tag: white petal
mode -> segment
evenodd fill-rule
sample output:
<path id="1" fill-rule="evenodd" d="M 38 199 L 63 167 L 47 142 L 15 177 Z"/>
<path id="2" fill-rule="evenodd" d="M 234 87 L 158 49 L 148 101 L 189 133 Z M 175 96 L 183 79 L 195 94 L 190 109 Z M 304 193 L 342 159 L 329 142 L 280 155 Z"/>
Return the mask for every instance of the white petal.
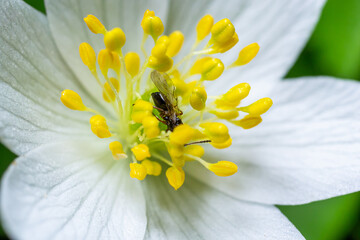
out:
<path id="1" fill-rule="evenodd" d="M 142 239 L 144 235 L 146 226 L 145 205 L 143 194 L 138 181 L 129 177 L 127 161 L 114 161 L 105 146 L 99 142 L 88 142 L 70 142 L 58 144 L 44 145 L 30 152 L 23 157 L 18 158 L 6 173 L 2 181 L 1 191 L 1 213 L 4 226 L 10 236 L 15 239 Z"/>
<path id="2" fill-rule="evenodd" d="M 233 176 L 226 178 L 216 177 L 202 168 L 190 169 L 197 178 L 237 198 L 264 203 L 277 204 L 299 204 L 328 198 L 353 192 L 360 190 L 360 124 L 360 99 L 360 83 L 323 77 L 317 78 L 307 78 L 285 81 L 275 85 L 271 96 L 274 102 L 273 107 L 264 115 L 262 123 L 253 129 L 247 130 L 240 130 L 234 127 L 230 127 L 230 131 L 233 138 L 233 146 L 224 151 L 211 151 L 207 157 L 212 160 L 230 160 L 238 163 L 239 171 Z"/>
<path id="3" fill-rule="evenodd" d="M 294 0 L 290 1 L 274 0 L 269 1 L 257 0 L 236 0 L 224 2 L 215 0 L 211 1 L 205 0 L 199 1 L 186 0 L 182 1 L 171 1 L 168 20 L 167 33 L 176 30 L 182 30 L 185 34 L 187 45 L 184 46 L 183 52 L 190 49 L 191 44 L 195 41 L 196 37 L 195 27 L 199 19 L 206 14 L 212 14 L 217 22 L 224 18 L 228 18 L 233 22 L 239 37 L 239 43 L 227 53 L 219 56 L 228 64 L 232 63 L 237 57 L 238 52 L 244 47 L 253 42 L 257 42 L 261 48 L 259 53 L 256 57 L 250 64 L 225 72 L 222 77 L 209 85 L 209 92 L 218 92 L 219 89 L 227 89 L 234 85 L 240 81 L 252 83 L 256 81 L 267 82 L 272 81 L 276 81 L 285 75 L 297 58 L 308 39 L 320 15 L 325 0 Z"/>
<path id="4" fill-rule="evenodd" d="M 96 35 L 91 32 L 86 25 L 83 18 L 90 14 L 95 15 L 104 25 L 109 30 L 115 27 L 119 27 L 123 29 L 126 35 L 127 41 L 123 50 L 125 54 L 128 51 L 134 51 L 140 54 L 140 46 L 143 36 L 143 32 L 140 24 L 146 9 L 154 9 L 157 15 L 166 20 L 167 3 L 160 0 L 143 1 L 137 0 L 132 1 L 120 0 L 106 0 L 102 1 L 92 0 L 66 0 L 62 1 L 54 0 L 46 0 L 46 9 L 51 29 L 56 43 L 63 57 L 88 90 L 98 98 L 102 98 L 101 88 L 99 88 L 95 80 L 88 69 L 82 62 L 79 56 L 79 45 L 83 42 L 87 42 L 92 45 L 96 52 L 104 48 L 103 39 L 103 35 Z"/>
<path id="5" fill-rule="evenodd" d="M 177 191 L 173 190 L 164 178 L 151 179 L 148 177 L 146 186 L 147 206 L 148 224 L 145 239 L 235 239 L 304 239 L 301 235 L 289 221 L 275 207 L 241 201 L 232 198 L 204 185 L 191 177 L 187 178 L 185 184 Z"/>
<path id="6" fill-rule="evenodd" d="M 23 1 L 7 0 L 2 0 L 0 6 L 0 125 L 0 140 L 17 154 L 22 154 L 42 143 L 51 142 L 76 135 L 83 135 L 85 131 L 84 124 L 77 113 L 72 112 L 64 107 L 59 99 L 62 89 L 68 88 L 78 91 L 82 96 L 85 103 L 94 104 L 82 89 L 69 69 L 63 62 L 52 39 L 45 16 L 28 6 Z"/>

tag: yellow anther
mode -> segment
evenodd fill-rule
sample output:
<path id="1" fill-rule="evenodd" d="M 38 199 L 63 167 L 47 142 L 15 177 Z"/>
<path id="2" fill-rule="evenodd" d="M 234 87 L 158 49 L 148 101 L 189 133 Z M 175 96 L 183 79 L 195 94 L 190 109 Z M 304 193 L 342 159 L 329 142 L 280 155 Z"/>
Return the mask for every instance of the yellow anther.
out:
<path id="1" fill-rule="evenodd" d="M 251 88 L 249 84 L 247 83 L 241 83 L 233 87 L 221 97 L 222 98 L 216 100 L 215 103 L 218 107 L 224 109 L 237 107 L 240 103 L 240 101 L 247 97 L 249 93 Z"/>
<path id="2" fill-rule="evenodd" d="M 114 160 L 119 160 L 125 158 L 127 158 L 127 156 L 123 150 L 123 147 L 121 143 L 117 141 L 114 141 L 109 144 L 109 149 L 111 150 Z"/>
<path id="3" fill-rule="evenodd" d="M 110 64 L 110 68 L 114 70 L 118 76 L 120 73 L 120 66 L 121 68 L 120 59 L 118 53 L 114 52 L 112 52 L 112 57 L 111 61 L 112 60 Z"/>
<path id="4" fill-rule="evenodd" d="M 177 167 L 169 167 L 166 172 L 166 176 L 170 185 L 176 190 L 180 188 L 183 184 L 185 179 L 185 174 L 184 172 L 181 168 Z"/>
<path id="5" fill-rule="evenodd" d="M 239 54 L 238 59 L 231 65 L 239 66 L 248 64 L 252 59 L 256 56 L 260 49 L 260 46 L 256 43 L 252 43 L 241 50 Z"/>
<path id="6" fill-rule="evenodd" d="M 84 20 L 88 27 L 93 33 L 98 34 L 105 34 L 106 32 L 106 30 L 104 26 L 100 21 L 100 20 L 93 15 L 88 15 L 88 16 L 84 18 Z"/>
<path id="7" fill-rule="evenodd" d="M 256 115 L 248 115 L 243 118 L 244 119 L 233 121 L 230 122 L 232 123 L 243 128 L 244 129 L 248 129 L 252 128 L 256 126 L 262 122 L 262 118 L 260 116 Z"/>
<path id="8" fill-rule="evenodd" d="M 147 174 L 147 171 L 144 165 L 137 163 L 130 163 L 130 177 L 135 178 L 139 180 L 144 180 Z"/>
<path id="9" fill-rule="evenodd" d="M 202 66 L 202 70 L 201 74 L 202 76 L 202 80 L 214 80 L 221 76 L 224 70 L 224 65 L 220 59 L 214 58 L 212 58 L 207 61 L 204 62 Z"/>
<path id="10" fill-rule="evenodd" d="M 169 153 L 172 158 L 177 158 L 182 157 L 182 156 L 184 153 L 184 144 L 179 144 L 171 143 L 173 144 L 168 144 L 167 147 Z"/>
<path id="11" fill-rule="evenodd" d="M 151 157 L 151 155 L 149 151 L 149 147 L 147 145 L 143 144 L 139 144 L 130 149 L 133 153 L 136 159 L 136 160 L 141 161 L 149 157 Z"/>
<path id="12" fill-rule="evenodd" d="M 96 55 L 94 50 L 91 46 L 91 45 L 85 42 L 84 42 L 80 44 L 79 49 L 79 53 L 81 58 L 83 62 L 92 72 L 96 72 Z"/>
<path id="13" fill-rule="evenodd" d="M 148 67 L 152 68 L 160 72 L 165 72 L 171 69 L 172 65 L 173 65 L 173 61 L 171 58 L 167 57 L 162 58 L 158 58 L 151 56 L 150 56 L 149 60 Z"/>
<path id="14" fill-rule="evenodd" d="M 161 173 L 162 168 L 160 164 L 158 162 L 152 161 L 145 159 L 147 160 L 143 160 L 141 163 L 146 169 L 148 175 L 159 176 Z"/>
<path id="15" fill-rule="evenodd" d="M 126 37 L 122 29 L 118 28 L 115 28 L 107 32 L 106 33 L 104 37 L 104 43 L 107 49 L 108 49 L 111 51 L 119 52 L 124 45 L 126 41 Z"/>
<path id="16" fill-rule="evenodd" d="M 125 56 L 125 66 L 128 73 L 133 77 L 139 72 L 140 64 L 140 58 L 138 54 L 134 52 L 128 52 Z"/>
<path id="17" fill-rule="evenodd" d="M 209 53 L 209 54 L 222 53 L 223 53 L 229 50 L 237 44 L 239 40 L 239 38 L 236 32 L 235 32 L 233 36 L 228 42 L 220 44 L 221 43 L 216 43 L 210 48 L 212 49 Z"/>
<path id="18" fill-rule="evenodd" d="M 204 87 L 195 87 L 192 91 L 191 95 L 190 96 L 190 103 L 192 107 L 193 108 L 198 111 L 200 111 L 204 109 L 205 107 L 207 98 L 207 94 Z"/>
<path id="19" fill-rule="evenodd" d="M 220 149 L 222 149 L 227 148 L 231 146 L 232 144 L 232 139 L 230 136 L 229 139 L 227 141 L 218 143 L 219 142 L 213 142 L 213 141 L 209 143 L 215 148 Z"/>
<path id="20" fill-rule="evenodd" d="M 152 116 L 153 107 L 151 103 L 140 99 L 139 99 L 137 100 L 136 100 L 132 109 L 132 113 L 131 116 L 132 120 L 138 123 L 142 123 L 142 121 L 145 117 L 150 116 Z"/>
<path id="21" fill-rule="evenodd" d="M 213 58 L 209 57 L 204 57 L 196 61 L 190 70 L 190 73 L 191 75 L 196 74 L 201 74 L 203 71 L 203 66 L 206 62 L 211 60 Z"/>
<path id="22" fill-rule="evenodd" d="M 237 165 L 235 163 L 228 161 L 220 161 L 218 162 L 213 164 L 209 164 L 207 168 L 218 176 L 227 177 L 225 176 L 230 176 L 236 173 L 238 169 Z"/>
<path id="23" fill-rule="evenodd" d="M 263 98 L 259 100 L 246 107 L 242 107 L 238 108 L 238 110 L 249 113 L 249 114 L 254 115 L 260 115 L 268 111 L 272 105 L 273 103 L 273 101 L 269 98 Z"/>
<path id="24" fill-rule="evenodd" d="M 111 137 L 111 134 L 107 125 L 106 120 L 103 116 L 99 115 L 95 115 L 90 118 L 91 129 L 94 134 L 100 138 L 106 138 Z"/>
<path id="25" fill-rule="evenodd" d="M 103 96 L 103 97 L 106 102 L 110 102 L 115 100 L 115 93 L 113 92 L 111 87 L 107 81 L 104 85 Z M 120 86 L 119 81 L 115 78 L 110 78 L 110 81 L 116 90 L 118 92 L 119 92 Z"/>
<path id="26" fill-rule="evenodd" d="M 219 21 L 212 26 L 211 31 L 212 36 L 209 42 L 211 44 L 225 44 L 230 41 L 233 37 L 235 32 L 235 28 L 229 19 L 226 18 Z"/>
<path id="27" fill-rule="evenodd" d="M 188 86 L 186 82 L 180 78 L 179 78 L 176 77 L 171 79 L 175 87 L 175 92 L 177 96 L 183 96 L 188 90 Z"/>
<path id="28" fill-rule="evenodd" d="M 223 143 L 229 140 L 229 139 L 230 138 L 229 131 L 226 125 L 222 123 L 213 122 L 209 122 L 207 123 L 203 123 L 199 125 L 200 127 L 204 129 L 204 134 L 208 136 L 210 139 L 212 144 L 215 143 Z"/>
<path id="29" fill-rule="evenodd" d="M 165 72 L 169 70 L 172 66 L 173 64 L 173 60 L 168 56 L 166 54 L 168 48 L 165 43 L 158 43 L 152 48 L 150 59 L 149 57 L 148 67 L 155 69 L 160 72 Z"/>
<path id="30" fill-rule="evenodd" d="M 170 41 L 170 44 L 168 45 L 167 54 L 169 57 L 173 57 L 177 55 L 181 48 L 183 44 L 184 40 L 184 36 L 180 31 L 176 31 L 172 33 L 171 33 L 169 37 Z"/>
<path id="31" fill-rule="evenodd" d="M 112 52 L 107 49 L 103 49 L 99 52 L 98 57 L 98 63 L 101 71 L 103 75 L 107 77 L 108 69 L 112 66 L 113 66 L 113 56 Z"/>
<path id="32" fill-rule="evenodd" d="M 218 118 L 223 119 L 229 120 L 237 118 L 239 116 L 239 112 L 235 110 L 228 110 L 216 109 L 218 110 L 214 110 L 208 111 L 211 113 L 217 116 Z"/>
<path id="33" fill-rule="evenodd" d="M 160 134 L 159 121 L 155 118 L 157 117 L 151 116 L 146 116 L 142 121 L 143 127 L 144 125 L 144 130 L 146 137 L 150 139 L 155 137 L 159 135 Z"/>
<path id="34" fill-rule="evenodd" d="M 151 52 L 151 55 L 154 57 L 158 58 L 162 58 L 166 57 L 166 54 L 168 46 L 164 43 L 157 43 L 153 48 Z"/>
<path id="35" fill-rule="evenodd" d="M 142 20 L 141 25 L 143 29 L 144 33 L 152 36 L 155 42 L 156 42 L 157 38 L 162 34 L 164 30 L 164 26 L 160 18 L 156 16 L 155 15 L 153 11 L 147 10 L 146 10 L 144 14 L 144 16 Z"/>
<path id="36" fill-rule="evenodd" d="M 170 44 L 170 38 L 168 36 L 164 35 L 160 37 L 159 37 L 156 42 L 156 44 L 164 44 L 166 47 L 167 49 Z"/>
<path id="37" fill-rule="evenodd" d="M 171 144 L 183 145 L 189 142 L 193 137 L 195 133 L 195 130 L 188 125 L 186 124 L 182 124 L 178 126 L 174 128 L 174 130 L 170 135 L 169 139 Z"/>
<path id="38" fill-rule="evenodd" d="M 210 15 L 206 15 L 202 18 L 201 18 L 197 25 L 196 29 L 197 33 L 197 41 L 201 41 L 202 40 L 210 33 L 211 29 L 213 26 L 214 20 L 212 16 Z"/>
<path id="39" fill-rule="evenodd" d="M 74 91 L 67 89 L 62 91 L 60 99 L 65 106 L 73 110 L 83 111 L 87 110 L 87 108 L 83 103 L 81 98 L 79 94 L 78 94 Z"/>
<path id="40" fill-rule="evenodd" d="M 189 145 L 184 148 L 184 154 L 188 154 L 193 156 L 201 158 L 204 154 L 205 153 L 204 148 L 199 145 Z M 185 156 L 185 161 L 192 161 L 195 160 L 189 157 Z"/>

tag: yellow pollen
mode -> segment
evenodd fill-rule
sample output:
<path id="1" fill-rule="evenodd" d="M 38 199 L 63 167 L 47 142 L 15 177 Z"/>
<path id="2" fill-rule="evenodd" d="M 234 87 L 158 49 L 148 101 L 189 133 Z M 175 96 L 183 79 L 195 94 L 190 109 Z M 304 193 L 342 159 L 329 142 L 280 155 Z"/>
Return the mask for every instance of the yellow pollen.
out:
<path id="1" fill-rule="evenodd" d="M 102 93 L 102 99 L 95 99 L 101 104 L 108 106 L 95 110 L 84 104 L 79 94 L 69 89 L 62 91 L 60 99 L 65 106 L 73 110 L 86 111 L 90 116 L 90 131 L 98 137 L 98 141 L 106 142 L 114 160 L 128 161 L 130 177 L 142 180 L 148 175 L 157 176 L 162 175 L 162 169 L 166 164 L 166 176 L 170 185 L 176 190 L 184 184 L 186 167 L 204 167 L 218 176 L 229 176 L 237 172 L 237 165 L 226 160 L 212 163 L 202 159 L 205 155 L 205 144 L 211 145 L 217 152 L 232 146 L 231 134 L 236 129 L 250 129 L 260 124 L 274 102 L 269 98 L 265 97 L 247 106 L 243 104 L 243 100 L 250 95 L 250 83 L 244 83 L 241 72 L 233 77 L 231 86 L 222 93 L 223 86 L 211 96 L 208 86 L 215 80 L 221 84 L 224 72 L 249 63 L 256 57 L 261 47 L 255 42 L 243 48 L 238 54 L 238 58 L 225 62 L 233 63 L 225 67 L 223 55 L 227 54 L 240 40 L 234 24 L 226 18 L 214 23 L 214 18 L 210 15 L 206 15 L 192 25 L 197 34 L 193 39 L 187 39 L 182 32 L 170 30 L 169 35 L 164 35 L 164 24 L 154 11 L 146 10 L 140 24 L 143 31 L 143 37 L 139 48 L 141 52 L 137 53 L 132 49 L 128 49 L 128 42 L 137 42 L 137 39 L 127 39 L 123 26 L 112 28 L 103 25 L 100 20 L 93 15 L 88 15 L 84 20 L 90 31 L 103 37 L 103 46 L 101 50 L 96 50 L 88 43 L 84 42 L 79 45 L 79 56 L 94 78 L 87 81 L 96 81 L 98 86 L 97 93 Z M 193 43 L 188 52 L 184 52 L 185 39 Z M 200 163 L 192 166 L 189 161 L 196 161 Z M 233 128 L 228 128 L 229 124 L 233 124 Z M 131 31 L 136 31 L 136 24 Z M 148 42 L 149 35 L 153 39 Z"/>

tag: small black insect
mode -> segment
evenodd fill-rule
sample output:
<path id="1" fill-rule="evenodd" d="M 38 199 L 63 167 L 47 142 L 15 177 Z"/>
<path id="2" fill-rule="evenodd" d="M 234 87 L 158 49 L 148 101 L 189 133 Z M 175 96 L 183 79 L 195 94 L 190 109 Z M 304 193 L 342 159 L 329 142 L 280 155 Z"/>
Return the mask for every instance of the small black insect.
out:
<path id="1" fill-rule="evenodd" d="M 178 103 L 177 98 L 175 94 L 175 87 L 169 76 L 165 73 L 161 73 L 155 70 L 151 74 L 151 79 L 154 84 L 158 88 L 159 92 L 155 92 L 151 94 L 153 100 L 155 105 L 154 108 L 158 110 L 162 119 L 156 118 L 161 122 L 168 126 L 168 130 L 173 131 L 176 126 L 183 124 L 181 119 L 178 117 L 182 115 L 182 111 L 178 107 Z"/>

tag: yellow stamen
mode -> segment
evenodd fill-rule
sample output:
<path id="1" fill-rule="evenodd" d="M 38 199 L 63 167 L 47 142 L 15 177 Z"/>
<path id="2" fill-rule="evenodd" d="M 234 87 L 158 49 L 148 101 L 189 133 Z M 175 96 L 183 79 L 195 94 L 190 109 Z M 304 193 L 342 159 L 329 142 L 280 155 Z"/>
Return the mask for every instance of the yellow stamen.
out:
<path id="1" fill-rule="evenodd" d="M 260 46 L 256 43 L 252 43 L 241 50 L 239 54 L 238 59 L 231 65 L 238 66 L 245 65 L 247 64 L 256 56 L 260 49 Z"/>
<path id="2" fill-rule="evenodd" d="M 151 157 L 151 155 L 149 151 L 149 147 L 147 145 L 143 144 L 139 144 L 130 149 L 133 153 L 136 159 L 136 160 L 141 161 L 149 157 Z"/>
<path id="3" fill-rule="evenodd" d="M 109 149 L 111 150 L 114 160 L 119 160 L 125 158 L 127 158 L 127 156 L 123 150 L 123 148 L 122 144 L 118 141 L 114 141 L 109 144 Z"/>
<path id="4" fill-rule="evenodd" d="M 84 42 L 80 44 L 79 49 L 79 53 L 82 60 L 85 65 L 89 68 L 91 72 L 96 72 L 96 55 L 94 50 L 91 46 L 91 45 L 85 42 Z"/>
<path id="5" fill-rule="evenodd" d="M 232 123 L 243 128 L 244 129 L 248 129 L 252 128 L 256 126 L 262 122 L 262 118 L 260 116 L 256 115 L 248 115 L 243 118 L 243 119 L 235 121 L 231 121 L 231 123 Z"/>
<path id="6" fill-rule="evenodd" d="M 62 91 L 60 99 L 65 106 L 73 110 L 83 111 L 87 110 L 87 108 L 83 103 L 81 98 L 79 94 L 78 94 L 74 91 L 68 89 Z"/>
<path id="7" fill-rule="evenodd" d="M 235 163 L 227 161 L 220 161 L 218 162 L 213 164 L 209 164 L 208 167 L 208 169 L 216 174 L 216 175 L 224 177 L 226 176 L 230 176 L 236 173 L 238 169 L 237 165 Z"/>
<path id="8" fill-rule="evenodd" d="M 151 116 L 146 116 L 142 121 L 142 123 L 144 127 L 144 131 L 146 135 L 146 137 L 150 139 L 156 137 L 160 134 L 159 123 L 159 121 L 155 118 L 157 117 Z"/>
<path id="9" fill-rule="evenodd" d="M 139 180 L 144 180 L 147 174 L 147 172 L 145 166 L 141 164 L 135 163 L 130 163 L 130 177 L 135 178 Z"/>
<path id="10" fill-rule="evenodd" d="M 183 184 L 185 179 L 185 174 L 184 172 L 181 168 L 177 167 L 169 167 L 166 172 L 166 176 L 170 185 L 176 190 L 180 188 Z"/>
<path id="11" fill-rule="evenodd" d="M 200 111 L 204 109 L 206 104 L 207 96 L 207 94 L 204 87 L 195 87 L 192 91 L 190 98 L 190 103 L 192 107 L 193 108 L 198 111 Z"/>
<path id="12" fill-rule="evenodd" d="M 84 18 L 84 20 L 88 27 L 93 33 L 98 34 L 105 34 L 106 32 L 106 30 L 102 23 L 93 15 L 88 15 L 88 16 Z"/>
<path id="13" fill-rule="evenodd" d="M 153 107 L 151 103 L 140 99 L 136 100 L 133 107 L 131 116 L 132 120 L 138 123 L 142 123 L 142 121 L 145 117 L 150 116 L 152 116 Z"/>
<path id="14" fill-rule="evenodd" d="M 138 54 L 134 52 L 128 52 L 125 56 L 125 66 L 128 73 L 133 77 L 138 74 L 140 66 L 140 58 Z"/>
<path id="15" fill-rule="evenodd" d="M 202 40 L 207 36 L 208 36 L 210 32 L 213 25 L 214 21 L 213 17 L 210 15 L 205 15 L 198 23 L 196 28 L 197 34 L 197 41 L 201 41 Z"/>
<path id="16" fill-rule="evenodd" d="M 204 148 L 199 145 L 189 145 L 184 148 L 184 154 L 186 154 L 187 154 L 201 158 L 205 153 L 205 152 Z M 185 156 L 184 160 L 187 161 L 192 161 L 195 159 L 186 156 L 186 155 Z"/>
<path id="17" fill-rule="evenodd" d="M 115 28 L 110 31 L 106 32 L 105 36 L 104 37 L 104 43 L 107 49 L 108 49 L 111 51 L 120 52 L 122 48 L 126 41 L 126 37 L 122 29 L 118 28 Z"/>
<path id="18" fill-rule="evenodd" d="M 90 118 L 91 129 L 94 134 L 100 138 L 108 138 L 112 136 L 112 135 L 109 130 L 106 120 L 103 116 L 99 115 L 95 115 Z"/>
<path id="19" fill-rule="evenodd" d="M 159 176 L 161 173 L 162 169 L 161 165 L 157 162 L 148 160 L 143 160 L 141 163 L 146 169 L 148 175 Z"/>
<path id="20" fill-rule="evenodd" d="M 167 54 L 169 57 L 173 57 L 177 55 L 181 48 L 183 44 L 184 40 L 184 35 L 179 31 L 174 31 L 176 32 L 171 33 L 169 37 L 170 41 L 167 51 Z"/>
<path id="21" fill-rule="evenodd" d="M 145 34 L 151 35 L 154 40 L 155 43 L 157 39 L 164 31 L 164 26 L 160 18 L 156 16 L 154 12 L 149 10 L 146 10 L 144 14 L 143 21 L 142 19 L 141 25 Z"/>
<path id="22" fill-rule="evenodd" d="M 238 110 L 249 113 L 249 114 L 254 115 L 260 115 L 268 111 L 272 105 L 273 103 L 273 101 L 269 98 L 263 98 L 246 107 L 242 107 L 238 108 Z"/>
<path id="23" fill-rule="evenodd" d="M 104 85 L 103 96 L 104 100 L 108 102 L 114 101 L 116 96 L 115 97 L 115 93 L 113 92 L 111 87 L 107 81 Z M 110 81 L 111 83 L 115 88 L 117 92 L 119 91 L 120 87 L 119 81 L 115 78 L 110 78 Z"/>
<path id="24" fill-rule="evenodd" d="M 211 58 L 203 63 L 201 74 L 202 74 L 202 79 L 205 80 L 214 80 L 218 78 L 223 73 L 224 69 L 224 65 L 220 59 L 215 58 Z"/>

